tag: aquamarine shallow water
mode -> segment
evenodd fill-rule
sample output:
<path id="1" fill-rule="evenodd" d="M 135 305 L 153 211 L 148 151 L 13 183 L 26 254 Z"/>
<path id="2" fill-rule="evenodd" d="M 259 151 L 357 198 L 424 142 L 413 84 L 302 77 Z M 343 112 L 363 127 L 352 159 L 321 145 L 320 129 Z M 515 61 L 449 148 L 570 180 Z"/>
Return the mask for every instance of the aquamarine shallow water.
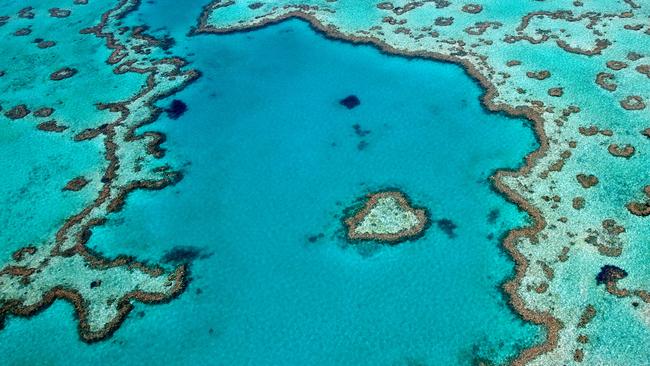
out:
<path id="1" fill-rule="evenodd" d="M 3 244 L 0 248 L 0 254 L 6 258 L 11 256 L 14 251 L 28 244 L 44 241 L 61 225 L 70 213 L 80 209 L 86 204 L 87 198 L 81 195 L 74 195 L 61 190 L 70 178 L 90 172 L 103 163 L 103 157 L 95 143 L 91 142 L 72 144 L 52 134 L 39 131 L 27 124 L 14 124 L 0 128 L 0 154 L 6 158 L 0 160 L 0 168 L 4 173 L 0 187 L 0 225 L 0 240 Z"/>
<path id="2" fill-rule="evenodd" d="M 500 249 L 498 239 L 507 229 L 524 224 L 524 216 L 491 190 L 487 179 L 496 167 L 517 167 L 525 154 L 535 148 L 532 132 L 519 121 L 484 112 L 477 101 L 481 90 L 456 66 L 386 56 L 373 49 L 326 40 L 301 22 L 293 21 L 251 33 L 188 38 L 174 32 L 177 53 L 187 56 L 204 77 L 174 97 L 187 102 L 190 111 L 176 121 L 164 119 L 151 127 L 168 135 L 169 156 L 184 165 L 185 179 L 175 187 L 158 192 L 136 192 L 130 196 L 125 209 L 93 233 L 89 246 L 110 256 L 127 253 L 157 262 L 168 249 L 181 245 L 198 247 L 211 256 L 194 262 L 191 286 L 179 299 L 162 306 L 138 306 L 111 340 L 88 346 L 78 341 L 70 305 L 59 303 L 31 320 L 10 319 L 0 335 L 0 359 L 5 364 L 64 364 L 102 359 L 106 363 L 263 365 L 294 364 L 389 365 L 416 362 L 439 365 L 470 364 L 475 354 L 500 362 L 541 338 L 538 328 L 522 323 L 506 304 L 497 286 L 512 273 L 512 262 Z M 354 248 L 342 239 L 340 212 L 362 194 L 388 186 L 398 187 L 408 193 L 416 203 L 430 208 L 434 219 L 449 218 L 458 225 L 454 239 L 433 226 L 422 239 L 395 247 Z M 361 98 L 361 106 L 349 112 L 337 102 L 350 93 Z M 355 134 L 354 123 L 371 132 L 362 138 Z M 306 238 L 322 232 L 325 238 L 311 244 Z M 486 216 L 495 209 L 500 213 L 494 224 Z M 369 144 L 362 151 L 357 148 L 362 139 Z M 151 7 L 140 10 L 145 18 Z"/>

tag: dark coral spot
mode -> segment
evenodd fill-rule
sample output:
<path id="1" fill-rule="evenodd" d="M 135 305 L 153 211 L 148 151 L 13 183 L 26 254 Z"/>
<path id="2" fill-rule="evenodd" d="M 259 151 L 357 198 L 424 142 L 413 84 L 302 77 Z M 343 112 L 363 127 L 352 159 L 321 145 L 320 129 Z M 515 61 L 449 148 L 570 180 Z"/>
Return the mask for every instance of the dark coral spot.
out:
<path id="1" fill-rule="evenodd" d="M 444 219 L 437 220 L 436 223 L 439 229 L 445 233 L 449 238 L 455 238 L 456 236 L 455 232 L 454 232 L 457 227 L 457 226 L 453 221 L 449 219 L 443 218 Z"/>
<path id="2" fill-rule="evenodd" d="M 17 36 L 24 36 L 28 35 L 32 32 L 30 28 L 21 28 L 14 32 L 14 35 Z"/>
<path id="3" fill-rule="evenodd" d="M 68 67 L 64 67 L 54 72 L 50 75 L 50 79 L 53 80 L 57 81 L 72 77 L 73 76 L 77 73 L 77 69 Z"/>
<path id="4" fill-rule="evenodd" d="M 49 15 L 52 17 L 59 18 L 63 18 L 68 17 L 71 13 L 71 11 L 67 9 L 56 8 L 52 8 L 50 9 L 49 10 Z"/>
<path id="5" fill-rule="evenodd" d="M 360 101 L 358 97 L 354 95 L 350 95 L 345 98 L 339 101 L 339 103 L 349 109 L 352 109 L 360 105 Z"/>
<path id="6" fill-rule="evenodd" d="M 362 141 L 359 142 L 357 146 L 357 150 L 361 151 L 365 149 L 368 145 L 368 143 L 367 142 L 362 140 Z"/>
<path id="7" fill-rule="evenodd" d="M 603 265 L 600 271 L 596 277 L 596 280 L 598 285 L 602 284 L 606 284 L 611 282 L 615 282 L 626 277 L 627 277 L 628 273 L 623 269 L 613 265 Z"/>
<path id="8" fill-rule="evenodd" d="M 210 257 L 213 253 L 206 253 L 203 249 L 195 247 L 189 246 L 177 246 L 165 252 L 161 260 L 164 263 L 172 264 L 187 263 L 191 262 L 198 259 L 205 259 Z"/>
<path id="9" fill-rule="evenodd" d="M 21 104 L 14 107 L 4 113 L 5 116 L 13 120 L 21 119 L 27 116 L 31 112 L 27 107 L 25 104 Z"/>
<path id="10" fill-rule="evenodd" d="M 169 107 L 165 109 L 165 111 L 170 119 L 176 120 L 177 119 L 187 111 L 187 106 L 183 101 L 176 99 L 175 99 L 171 102 Z"/>
<path id="11" fill-rule="evenodd" d="M 500 211 L 497 209 L 493 209 L 488 213 L 487 218 L 488 223 L 493 224 L 495 223 L 498 218 L 500 214 Z"/>
<path id="12" fill-rule="evenodd" d="M 324 237 L 324 234 L 322 233 L 320 233 L 316 235 L 312 235 L 308 237 L 308 241 L 311 243 L 314 243 L 320 239 Z"/>
<path id="13" fill-rule="evenodd" d="M 360 137 L 363 137 L 367 135 L 372 131 L 368 130 L 363 130 L 360 124 L 354 124 L 353 127 L 356 135 Z"/>
<path id="14" fill-rule="evenodd" d="M 62 190 L 67 191 L 78 191 L 84 188 L 89 182 L 85 177 L 81 176 L 74 178 L 67 183 Z"/>
<path id="15" fill-rule="evenodd" d="M 37 42 L 37 47 L 43 49 L 55 46 L 57 44 L 53 41 L 42 41 L 38 43 Z"/>
<path id="16" fill-rule="evenodd" d="M 172 38 L 166 35 L 160 39 L 160 44 L 159 46 L 164 50 L 168 50 L 174 46 L 175 44 L 175 40 Z"/>
<path id="17" fill-rule="evenodd" d="M 54 111 L 54 109 L 49 107 L 43 107 L 33 112 L 34 116 L 39 117 L 49 117 Z"/>

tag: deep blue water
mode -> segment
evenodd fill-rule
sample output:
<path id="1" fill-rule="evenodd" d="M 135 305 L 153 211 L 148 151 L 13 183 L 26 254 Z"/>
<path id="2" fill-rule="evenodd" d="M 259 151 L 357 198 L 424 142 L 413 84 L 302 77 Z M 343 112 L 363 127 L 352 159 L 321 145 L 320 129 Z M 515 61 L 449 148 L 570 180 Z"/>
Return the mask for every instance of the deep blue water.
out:
<path id="1" fill-rule="evenodd" d="M 186 293 L 168 305 L 138 306 L 110 340 L 89 346 L 78 341 L 71 307 L 61 302 L 29 321 L 11 318 L 0 335 L 0 354 L 4 364 L 83 364 L 102 359 L 101 364 L 318 365 L 470 364 L 476 355 L 501 362 L 542 337 L 538 328 L 521 322 L 508 306 L 498 287 L 512 272 L 513 264 L 500 247 L 499 238 L 510 228 L 525 224 L 525 216 L 490 189 L 488 178 L 498 167 L 517 167 L 527 153 L 536 147 L 532 132 L 522 121 L 484 112 L 479 103 L 480 89 L 458 66 L 381 55 L 376 49 L 327 40 L 297 20 L 249 33 L 186 38 L 180 29 L 168 29 L 177 42 L 173 52 L 188 58 L 204 77 L 160 105 L 165 107 L 173 98 L 183 100 L 190 109 L 178 120 L 163 119 L 149 128 L 167 133 L 169 156 L 186 175 L 177 186 L 158 192 L 135 192 L 123 210 L 95 231 L 88 245 L 110 257 L 124 252 L 157 263 L 173 247 L 192 246 L 202 255 L 192 264 L 192 281 Z M 450 219 L 458 226 L 450 236 L 434 224 L 420 240 L 396 246 L 350 246 L 343 240 L 341 212 L 363 194 L 386 187 L 398 187 L 431 211 L 434 220 Z M 155 30 L 174 13 L 169 0 L 155 9 L 145 6 L 138 12 Z M 351 111 L 337 102 L 351 94 L 358 96 L 362 104 Z M 354 124 L 370 132 L 363 137 L 355 133 Z M 307 238 L 323 233 L 315 243 Z"/>

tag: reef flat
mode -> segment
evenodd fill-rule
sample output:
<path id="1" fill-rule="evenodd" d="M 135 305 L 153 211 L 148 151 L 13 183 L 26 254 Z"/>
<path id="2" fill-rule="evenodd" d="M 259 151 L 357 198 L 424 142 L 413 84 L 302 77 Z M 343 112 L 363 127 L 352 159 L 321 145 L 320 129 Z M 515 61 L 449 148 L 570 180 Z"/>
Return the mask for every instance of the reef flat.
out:
<path id="1" fill-rule="evenodd" d="M 422 235 L 429 221 L 426 210 L 413 208 L 403 193 L 399 191 L 383 191 L 367 195 L 367 199 L 363 207 L 353 215 L 344 220 L 347 227 L 347 237 L 351 240 L 372 240 L 383 242 L 396 243 Z"/>
<path id="2" fill-rule="evenodd" d="M 311 1 L 215 1 L 205 7 L 193 33 L 227 33 L 258 28 L 292 18 L 303 19 L 330 38 L 375 45 L 387 53 L 452 62 L 462 65 L 486 90 L 482 100 L 487 109 L 531 119 L 541 147 L 527 157 L 527 164 L 518 171 L 498 171 L 492 178 L 495 187 L 532 216 L 532 225 L 511 231 L 502 243 L 516 262 L 516 275 L 503 286 L 514 309 L 525 319 L 545 326 L 549 332 L 544 342 L 521 352 L 512 364 L 648 364 L 650 339 L 650 279 L 647 267 L 649 253 L 644 242 L 648 235 L 647 158 L 650 90 L 648 78 L 650 39 L 649 8 L 644 2 L 631 0 L 604 2 L 562 1 L 527 2 L 513 1 L 476 1 L 472 3 L 442 0 L 426 1 Z M 600 274 L 606 264 L 625 271 L 626 276 Z"/>
<path id="3" fill-rule="evenodd" d="M 138 133 L 135 129 L 155 120 L 161 111 L 152 103 L 188 84 L 198 76 L 197 71 L 183 70 L 184 60 L 164 55 L 165 40 L 147 36 L 144 27 L 128 27 L 121 24 L 123 17 L 138 7 L 139 1 L 92 2 L 77 0 L 65 4 L 70 7 L 55 7 L 49 1 L 5 2 L 0 6 L 0 36 L 3 40 L 3 54 L 0 58 L 0 104 L 3 147 L 30 146 L 14 150 L 22 154 L 3 162 L 4 171 L 13 177 L 2 181 L 2 189 L 9 195 L 17 195 L 12 205 L 3 206 L 3 255 L 0 267 L 0 326 L 8 315 L 28 316 L 38 313 L 59 298 L 73 303 L 79 322 L 79 334 L 85 342 L 101 340 L 114 332 L 133 308 L 132 302 L 158 303 L 168 301 L 183 291 L 188 276 L 186 264 L 171 269 L 143 263 L 123 254 L 107 259 L 85 247 L 94 228 L 105 223 L 107 214 L 121 209 L 127 194 L 136 189 L 157 190 L 176 183 L 182 176 L 162 160 L 164 135 L 150 132 Z M 14 220 L 14 213 L 24 220 Z"/>

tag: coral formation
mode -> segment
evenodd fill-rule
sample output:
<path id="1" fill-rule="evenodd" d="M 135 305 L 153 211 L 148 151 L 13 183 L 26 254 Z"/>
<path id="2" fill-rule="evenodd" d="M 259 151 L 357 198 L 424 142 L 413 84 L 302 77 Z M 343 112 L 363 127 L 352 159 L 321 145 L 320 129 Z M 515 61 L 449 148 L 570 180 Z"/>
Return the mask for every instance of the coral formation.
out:
<path id="1" fill-rule="evenodd" d="M 349 240 L 371 240 L 396 244 L 408 239 L 416 238 L 422 235 L 429 221 L 427 213 L 424 209 L 413 208 L 404 194 L 398 191 L 382 191 L 368 195 L 364 206 L 353 215 L 344 220 L 347 227 L 347 236 Z"/>
<path id="2" fill-rule="evenodd" d="M 9 258 L 3 258 L 0 267 L 0 324 L 8 315 L 31 316 L 61 298 L 73 304 L 79 321 L 80 337 L 88 343 L 107 338 L 119 327 L 133 307 L 133 302 L 156 303 L 169 301 L 182 292 L 187 284 L 188 270 L 187 263 L 164 267 L 140 263 L 132 257 L 122 256 L 109 260 L 85 247 L 94 227 L 107 222 L 107 214 L 120 208 L 129 192 L 138 189 L 161 189 L 177 182 L 182 174 L 156 162 L 165 152 L 158 146 L 164 139 L 162 134 L 150 132 L 141 134 L 135 132 L 137 128 L 155 120 L 162 111 L 153 104 L 180 89 L 198 77 L 197 71 L 183 69 L 185 60 L 164 55 L 160 50 L 161 40 L 145 35 L 142 30 L 118 31 L 124 17 L 139 6 L 139 0 L 118 0 L 108 9 L 105 3 L 92 4 L 98 18 L 88 20 L 88 14 L 57 8 L 50 8 L 51 20 L 47 29 L 48 37 L 58 40 L 65 38 L 68 28 L 57 25 L 62 22 L 82 32 L 81 41 L 75 45 L 78 65 L 63 67 L 52 73 L 48 68 L 24 66 L 34 60 L 28 57 L 17 59 L 17 68 L 7 65 L 11 71 L 27 73 L 25 80 L 43 80 L 44 84 L 20 83 L 18 87 L 27 91 L 75 76 L 80 83 L 66 83 L 66 90 L 74 90 L 70 104 L 58 103 L 57 108 L 41 107 L 30 115 L 29 104 L 49 104 L 50 100 L 23 100 L 19 98 L 30 93 L 19 93 L 2 96 L 16 98 L 12 108 L 3 113 L 7 120 L 21 119 L 28 121 L 56 115 L 58 119 L 37 123 L 39 131 L 58 132 L 60 137 L 70 139 L 71 143 L 101 138 L 95 146 L 103 149 L 104 164 L 98 165 L 97 181 L 80 176 L 70 180 L 62 189 L 88 195 L 87 204 L 79 212 L 73 212 L 48 240 L 38 243 L 26 243 Z M 95 45 L 103 41 L 112 53 L 106 62 L 112 76 L 102 81 L 107 89 L 119 84 L 123 74 L 141 76 L 142 83 L 125 83 L 123 89 L 130 88 L 132 94 L 124 99 L 95 105 L 85 88 L 96 86 L 87 80 L 95 76 L 81 72 L 96 59 Z M 28 6 L 18 11 L 23 22 L 39 18 L 37 10 Z M 38 40 L 40 52 L 55 52 L 48 49 L 54 42 Z M 77 117 L 80 110 L 91 110 L 87 118 Z M 89 20 L 94 25 L 80 30 Z M 90 183 L 94 189 L 80 191 Z M 16 33 L 26 34 L 28 28 L 23 28 Z M 2 22 L 14 22 L 11 17 Z M 74 4 L 87 4 L 78 0 Z"/>
<path id="3" fill-rule="evenodd" d="M 648 97 L 646 58 L 650 43 L 647 26 L 648 6 L 633 0 L 597 4 L 578 1 L 528 2 L 513 7 L 509 2 L 476 1 L 471 4 L 448 1 L 407 2 L 403 1 L 376 2 L 375 11 L 360 11 L 343 1 L 311 0 L 264 3 L 216 0 L 205 6 L 193 33 L 227 33 L 258 28 L 292 18 L 304 20 L 328 37 L 355 43 L 371 44 L 390 54 L 458 63 L 487 90 L 482 100 L 487 109 L 529 119 L 539 139 L 541 148 L 526 158 L 526 165 L 516 172 L 500 171 L 492 176 L 494 187 L 531 216 L 529 227 L 512 230 L 502 242 L 516 263 L 515 276 L 503 286 L 511 306 L 526 320 L 545 325 L 548 332 L 544 342 L 521 352 L 512 364 L 615 364 L 624 356 L 639 361 L 640 355 L 621 354 L 593 346 L 577 333 L 578 316 L 587 304 L 602 302 L 600 298 L 613 295 L 638 296 L 641 300 L 634 309 L 622 301 L 611 303 L 623 318 L 617 321 L 637 322 L 639 309 L 650 305 L 643 289 L 648 287 L 644 269 L 631 271 L 625 282 L 633 290 L 603 292 L 594 288 L 593 269 L 605 255 L 615 264 L 622 263 L 630 270 L 647 262 L 647 254 L 638 247 L 647 235 L 641 220 L 650 213 L 648 198 L 638 199 L 638 186 L 646 184 L 648 164 L 636 158 L 644 153 L 649 141 L 635 133 L 649 128 L 650 120 L 644 111 Z M 601 223 L 610 218 L 626 231 L 615 235 Z M 583 288 L 589 279 L 592 287 L 587 297 L 570 289 Z M 555 277 L 547 278 L 540 262 L 554 270 Z M 599 325 L 612 324 L 614 320 L 598 319 Z M 583 326 L 592 328 L 596 320 Z"/>

